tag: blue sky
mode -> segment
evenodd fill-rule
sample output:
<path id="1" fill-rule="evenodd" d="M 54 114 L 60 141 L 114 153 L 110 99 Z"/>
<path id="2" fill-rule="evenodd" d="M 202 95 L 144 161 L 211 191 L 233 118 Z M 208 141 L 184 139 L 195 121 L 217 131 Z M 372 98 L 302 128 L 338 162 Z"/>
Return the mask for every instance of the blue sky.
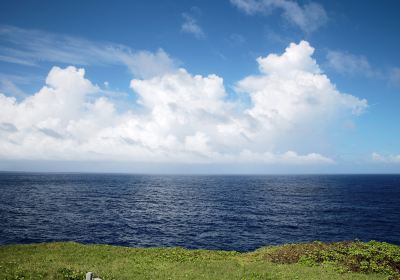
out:
<path id="1" fill-rule="evenodd" d="M 0 95 L 0 168 L 4 170 L 160 172 L 197 173 L 353 173 L 398 172 L 400 165 L 399 103 L 400 99 L 400 38 L 398 34 L 400 4 L 396 1 L 348 1 L 228 0 L 224 1 L 117 1 L 113 3 L 106 1 L 2 1 L 0 5 Z"/>

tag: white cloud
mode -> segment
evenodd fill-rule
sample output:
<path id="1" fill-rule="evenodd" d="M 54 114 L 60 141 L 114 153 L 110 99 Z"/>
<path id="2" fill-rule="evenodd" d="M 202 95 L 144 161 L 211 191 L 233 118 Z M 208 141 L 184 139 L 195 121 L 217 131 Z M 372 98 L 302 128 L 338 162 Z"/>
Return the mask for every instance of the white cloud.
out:
<path id="1" fill-rule="evenodd" d="M 248 14 L 263 13 L 269 13 L 276 9 L 282 10 L 282 16 L 289 22 L 297 26 L 305 32 L 309 33 L 316 30 L 327 22 L 328 18 L 326 11 L 319 3 L 311 2 L 300 6 L 297 2 L 289 0 L 231 0 L 231 3 L 241 10 Z"/>
<path id="2" fill-rule="evenodd" d="M 0 47 L 0 61 L 31 66 L 35 66 L 44 61 L 54 63 L 64 63 L 70 65 L 123 65 L 129 68 L 134 76 L 140 78 L 147 78 L 168 72 L 173 69 L 177 69 L 177 62 L 168 55 L 164 50 L 160 49 L 155 52 L 144 51 L 137 50 L 135 51 L 124 45 L 112 43 L 91 41 L 77 37 L 55 34 L 38 30 L 24 29 L 16 27 L 0 25 L 0 39 L 7 43 L 8 47 Z"/>
<path id="3" fill-rule="evenodd" d="M 374 152 L 375 153 L 372 153 L 371 157 L 374 162 L 385 163 L 400 163 L 400 155 L 382 155 L 378 153 Z"/>
<path id="4" fill-rule="evenodd" d="M 218 163 L 243 162 L 265 164 L 330 164 L 333 160 L 321 154 L 324 150 L 317 147 L 317 143 L 324 140 L 313 131 L 328 131 L 340 119 L 359 114 L 367 107 L 367 102 L 350 95 L 340 93 L 321 70 L 312 56 L 314 50 L 307 42 L 303 41 L 298 44 L 291 44 L 282 55 L 272 54 L 257 59 L 261 74 L 246 77 L 237 83 L 237 90 L 249 95 L 251 105 L 242 104 L 240 100 L 228 101 L 222 78 L 213 74 L 206 76 L 189 74 L 185 69 L 173 69 L 152 77 L 136 78 L 131 81 L 131 87 L 138 96 L 137 101 L 129 110 L 119 111 L 117 103 L 98 93 L 103 90 L 85 78 L 85 71 L 71 66 L 66 68 L 53 67 L 49 73 L 44 87 L 35 94 L 19 102 L 14 98 L 0 94 L 0 159 L 103 160 L 139 162 Z M 307 141 L 313 145 L 307 146 Z"/>
<path id="5" fill-rule="evenodd" d="M 328 66 L 334 70 L 342 74 L 353 75 L 362 75 L 368 77 L 375 77 L 380 76 L 378 72 L 373 70 L 368 60 L 365 56 L 352 54 L 347 52 L 329 50 L 326 57 L 327 59 Z"/>
<path id="6" fill-rule="evenodd" d="M 193 16 L 187 13 L 182 13 L 183 21 L 181 28 L 182 32 L 188 33 L 193 35 L 198 39 L 203 39 L 207 36 L 206 35 L 201 27 L 198 23 L 196 18 Z"/>
<path id="7" fill-rule="evenodd" d="M 318 65 L 312 57 L 314 50 L 307 42 L 303 41 L 298 44 L 291 44 L 282 55 L 271 54 L 266 57 L 259 57 L 257 60 L 261 74 L 256 76 L 250 76 L 239 82 L 237 86 L 238 90 L 249 93 L 253 106 L 246 112 L 251 116 L 259 121 L 264 127 L 264 131 L 269 129 L 274 131 L 306 128 L 315 126 L 320 129 L 339 116 L 344 117 L 344 112 L 349 111 L 356 115 L 361 113 L 367 106 L 367 101 L 359 99 L 351 95 L 340 93 L 330 81 L 326 75 L 322 74 Z"/>
<path id="8" fill-rule="evenodd" d="M 21 86 L 25 86 L 32 83 L 33 82 L 38 80 L 37 76 L 28 75 L 24 73 L 17 75 L 0 73 L 0 93 L 5 92 L 9 95 L 13 96 L 17 98 L 22 98 L 27 97 L 28 93 L 23 90 Z"/>
<path id="9" fill-rule="evenodd" d="M 12 80 L 7 78 L 2 78 L 0 75 L 0 92 L 6 92 L 11 95 L 17 97 L 24 97 L 26 96 L 25 92 L 18 87 Z"/>
<path id="10" fill-rule="evenodd" d="M 147 51 L 140 51 L 133 53 L 120 53 L 115 56 L 119 56 L 121 60 L 127 65 L 135 77 L 142 78 L 149 78 L 171 72 L 177 68 L 176 62 L 162 49 L 158 49 L 155 53 Z"/>

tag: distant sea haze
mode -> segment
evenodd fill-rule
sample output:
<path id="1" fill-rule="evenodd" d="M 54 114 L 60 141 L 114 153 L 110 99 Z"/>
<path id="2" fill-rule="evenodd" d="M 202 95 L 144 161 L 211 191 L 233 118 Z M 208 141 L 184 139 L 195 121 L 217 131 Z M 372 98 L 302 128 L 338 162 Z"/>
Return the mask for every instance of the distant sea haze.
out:
<path id="1" fill-rule="evenodd" d="M 85 243 L 97 243 L 141 247 L 181 246 L 186 248 L 249 251 L 265 245 L 321 240 L 327 242 L 353 239 L 386 241 L 400 245 L 400 175 L 309 175 L 275 176 L 203 176 L 74 174 L 0 173 L 0 244 L 30 243 L 68 240 Z"/>

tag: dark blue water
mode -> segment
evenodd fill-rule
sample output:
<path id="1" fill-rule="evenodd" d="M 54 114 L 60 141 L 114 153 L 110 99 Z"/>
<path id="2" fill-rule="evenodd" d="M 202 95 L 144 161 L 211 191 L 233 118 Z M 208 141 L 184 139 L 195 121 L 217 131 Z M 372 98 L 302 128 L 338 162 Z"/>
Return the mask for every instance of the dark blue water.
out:
<path id="1" fill-rule="evenodd" d="M 384 241 L 400 244 L 400 175 L 286 176 L 163 176 L 70 174 L 24 174 L 0 173 L 0 244 L 41 242 L 70 240 L 87 243 L 102 243 L 142 247 L 181 246 L 189 248 L 222 249 L 244 251 L 252 250 L 264 245 L 317 240 L 332 241 L 355 239 Z"/>

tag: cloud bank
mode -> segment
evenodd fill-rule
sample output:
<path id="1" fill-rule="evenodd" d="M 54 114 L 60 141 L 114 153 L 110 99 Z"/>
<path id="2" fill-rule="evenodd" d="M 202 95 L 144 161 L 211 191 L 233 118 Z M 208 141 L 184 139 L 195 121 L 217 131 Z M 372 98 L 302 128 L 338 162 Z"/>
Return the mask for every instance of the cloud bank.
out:
<path id="1" fill-rule="evenodd" d="M 324 141 L 330 130 L 343 119 L 361 114 L 367 107 L 367 101 L 338 91 L 312 57 L 314 50 L 305 40 L 297 44 L 291 43 L 282 54 L 271 54 L 257 59 L 259 73 L 245 77 L 235 85 L 237 91 L 248 96 L 250 102 L 229 99 L 222 78 L 213 74 L 206 76 L 194 75 L 183 69 L 170 69 L 150 75 L 145 74 L 146 69 L 138 68 L 143 74 L 133 79 L 130 85 L 137 98 L 137 104 L 132 104 L 131 110 L 120 110 L 116 103 L 100 94 L 103 89 L 86 78 L 84 69 L 71 66 L 65 68 L 53 67 L 46 78 L 46 84 L 36 93 L 18 102 L 15 98 L 0 94 L 0 158 L 7 160 L 101 160 L 170 163 L 240 163 L 245 162 L 267 164 L 310 164 L 333 163 L 333 159 L 322 155 L 316 143 Z M 156 59 L 163 59 L 163 53 L 150 54 Z"/>

